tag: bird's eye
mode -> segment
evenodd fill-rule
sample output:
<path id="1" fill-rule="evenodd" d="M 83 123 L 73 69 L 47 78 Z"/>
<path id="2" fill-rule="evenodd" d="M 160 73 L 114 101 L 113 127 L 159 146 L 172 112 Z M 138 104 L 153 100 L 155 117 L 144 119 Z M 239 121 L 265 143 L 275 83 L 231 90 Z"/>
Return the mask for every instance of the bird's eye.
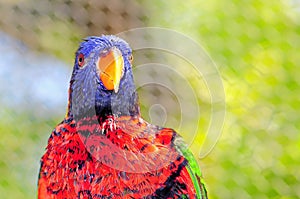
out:
<path id="1" fill-rule="evenodd" d="M 133 61 L 133 56 L 131 54 L 128 58 L 129 62 L 132 63 Z"/>
<path id="2" fill-rule="evenodd" d="M 84 56 L 81 52 L 81 54 L 79 54 L 78 59 L 78 63 L 79 67 L 83 67 L 84 63 Z"/>

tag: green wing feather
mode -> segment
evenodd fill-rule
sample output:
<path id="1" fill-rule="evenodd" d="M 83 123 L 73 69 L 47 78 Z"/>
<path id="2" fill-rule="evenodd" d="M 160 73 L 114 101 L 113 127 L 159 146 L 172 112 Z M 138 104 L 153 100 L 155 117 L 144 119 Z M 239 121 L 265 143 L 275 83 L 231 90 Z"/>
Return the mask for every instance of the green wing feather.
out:
<path id="1" fill-rule="evenodd" d="M 197 194 L 197 198 L 202 199 L 207 199 L 207 192 L 205 187 L 205 183 L 203 182 L 202 175 L 200 168 L 195 158 L 183 140 L 182 137 L 177 134 L 177 135 L 174 142 L 178 151 L 186 158 L 188 162 L 187 169 L 194 185 Z"/>

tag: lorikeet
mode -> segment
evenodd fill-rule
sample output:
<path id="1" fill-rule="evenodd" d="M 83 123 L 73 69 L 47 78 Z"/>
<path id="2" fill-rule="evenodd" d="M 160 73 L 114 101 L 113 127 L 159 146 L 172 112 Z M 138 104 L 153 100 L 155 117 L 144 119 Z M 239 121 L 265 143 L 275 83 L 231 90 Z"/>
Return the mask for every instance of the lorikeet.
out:
<path id="1" fill-rule="evenodd" d="M 41 165 L 38 183 L 38 199 L 54 198 L 154 198 L 194 198 L 203 199 L 207 198 L 206 190 L 201 177 L 201 173 L 196 161 L 181 138 L 174 130 L 150 124 L 141 118 L 137 95 L 134 83 L 132 69 L 132 50 L 124 40 L 112 35 L 97 37 L 88 37 L 81 43 L 77 52 L 69 89 L 69 102 L 66 117 L 53 131 L 48 141 L 48 145 L 45 153 L 41 159 Z"/>

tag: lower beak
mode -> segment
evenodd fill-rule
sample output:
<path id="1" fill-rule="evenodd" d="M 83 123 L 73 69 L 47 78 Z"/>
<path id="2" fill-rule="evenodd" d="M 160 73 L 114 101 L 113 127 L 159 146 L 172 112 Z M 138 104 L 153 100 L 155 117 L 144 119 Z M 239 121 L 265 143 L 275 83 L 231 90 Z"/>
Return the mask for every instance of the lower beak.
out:
<path id="1" fill-rule="evenodd" d="M 123 61 L 122 53 L 116 48 L 112 48 L 108 53 L 100 57 L 98 61 L 97 66 L 100 72 L 100 78 L 104 86 L 107 90 L 113 90 L 117 93 L 119 88 L 120 80 L 122 76 L 124 64 L 124 59 Z"/>

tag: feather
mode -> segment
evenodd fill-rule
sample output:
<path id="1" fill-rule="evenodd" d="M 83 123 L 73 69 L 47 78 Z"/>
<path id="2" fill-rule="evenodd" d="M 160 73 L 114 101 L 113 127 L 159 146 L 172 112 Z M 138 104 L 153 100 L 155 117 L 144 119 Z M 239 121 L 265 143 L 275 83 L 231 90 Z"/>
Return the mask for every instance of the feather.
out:
<path id="1" fill-rule="evenodd" d="M 41 159 L 41 165 L 38 183 L 38 198 L 152 198 L 191 198 L 206 199 L 207 195 L 199 167 L 195 159 L 182 139 L 173 129 L 160 127 L 149 123 L 141 118 L 130 62 L 131 50 L 128 44 L 121 39 L 111 35 L 105 36 L 99 37 L 88 37 L 81 43 L 77 52 L 70 84 L 69 95 L 69 106 L 66 117 L 51 133 L 45 153 Z M 121 51 L 124 62 L 124 73 L 117 92 L 106 89 L 99 78 L 99 71 L 95 70 L 96 60 L 101 59 L 102 51 L 109 51 L 112 47 L 116 47 Z M 85 62 L 77 61 L 78 55 L 85 58 Z"/>

